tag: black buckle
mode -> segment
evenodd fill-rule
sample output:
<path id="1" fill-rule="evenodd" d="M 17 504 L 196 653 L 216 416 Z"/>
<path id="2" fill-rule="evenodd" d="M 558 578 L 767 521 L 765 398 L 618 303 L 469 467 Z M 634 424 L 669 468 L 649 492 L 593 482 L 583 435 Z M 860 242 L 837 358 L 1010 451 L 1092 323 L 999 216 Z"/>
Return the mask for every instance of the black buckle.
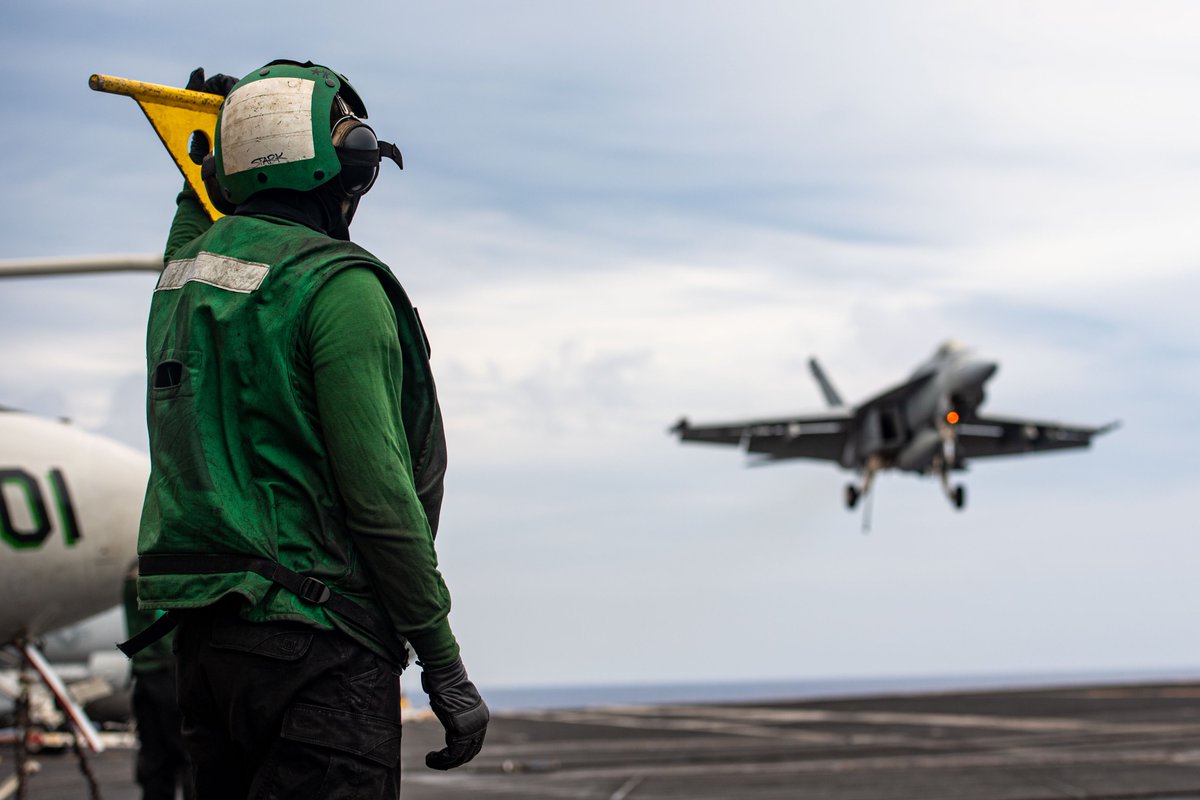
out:
<path id="1" fill-rule="evenodd" d="M 323 605 L 328 601 L 331 595 L 331 591 L 323 582 L 311 577 L 305 577 L 297 593 L 300 598 L 306 602 L 317 605 Z"/>

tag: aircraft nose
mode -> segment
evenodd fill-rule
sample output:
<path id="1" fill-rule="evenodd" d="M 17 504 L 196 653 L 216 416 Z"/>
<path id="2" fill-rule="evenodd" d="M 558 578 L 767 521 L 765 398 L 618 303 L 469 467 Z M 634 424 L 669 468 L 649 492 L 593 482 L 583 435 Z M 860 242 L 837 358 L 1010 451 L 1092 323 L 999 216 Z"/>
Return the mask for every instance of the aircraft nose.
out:
<path id="1" fill-rule="evenodd" d="M 964 385 L 980 385 L 990 379 L 998 370 L 998 363 L 989 361 L 972 361 L 960 368 L 959 373 L 960 382 Z"/>

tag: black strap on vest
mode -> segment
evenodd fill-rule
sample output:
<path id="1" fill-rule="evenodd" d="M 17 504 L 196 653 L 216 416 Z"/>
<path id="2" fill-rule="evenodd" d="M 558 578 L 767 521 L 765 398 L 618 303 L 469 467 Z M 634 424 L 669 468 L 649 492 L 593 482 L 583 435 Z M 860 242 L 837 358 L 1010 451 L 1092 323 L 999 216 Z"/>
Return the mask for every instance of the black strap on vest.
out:
<path id="1" fill-rule="evenodd" d="M 178 625 L 178 620 L 173 612 L 168 611 L 144 629 L 124 642 L 117 644 L 117 648 L 129 658 L 170 633 Z"/>
<path id="2" fill-rule="evenodd" d="M 213 555 L 184 554 L 180 555 L 144 555 L 139 558 L 139 574 L 143 576 L 173 574 L 211 574 L 253 572 L 283 587 L 308 604 L 326 607 L 379 640 L 402 668 L 407 665 L 407 643 L 397 634 L 385 616 L 362 606 L 333 591 L 321 580 L 292 571 L 269 559 L 242 555 Z M 117 647 L 130 657 L 171 631 L 177 623 L 174 613 L 169 612 L 144 630 Z"/>

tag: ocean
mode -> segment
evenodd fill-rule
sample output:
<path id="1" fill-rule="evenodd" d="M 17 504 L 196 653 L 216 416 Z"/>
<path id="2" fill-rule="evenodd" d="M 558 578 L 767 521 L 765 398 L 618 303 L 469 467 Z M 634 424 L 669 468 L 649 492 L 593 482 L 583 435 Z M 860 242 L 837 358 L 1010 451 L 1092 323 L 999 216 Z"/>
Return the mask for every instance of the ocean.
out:
<path id="1" fill-rule="evenodd" d="M 1078 672 L 1025 673 L 990 675 L 868 677 L 795 680 L 593 685 L 565 685 L 510 687 L 481 685 L 480 689 L 491 710 L 495 712 L 630 705 L 737 703 L 744 702 L 831 699 L 902 694 L 918 694 L 960 691 L 1067 687 L 1071 686 L 1193 681 L 1200 680 L 1199 668 Z M 404 680 L 405 693 L 414 708 L 428 705 L 419 683 L 419 668 L 406 673 Z"/>

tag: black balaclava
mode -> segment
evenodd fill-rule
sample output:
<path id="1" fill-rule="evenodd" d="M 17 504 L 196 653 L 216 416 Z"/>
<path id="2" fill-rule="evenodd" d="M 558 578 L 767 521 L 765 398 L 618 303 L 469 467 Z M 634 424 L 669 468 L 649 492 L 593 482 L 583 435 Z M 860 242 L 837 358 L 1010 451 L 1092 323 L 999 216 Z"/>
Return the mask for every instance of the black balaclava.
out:
<path id="1" fill-rule="evenodd" d="M 343 198 L 334 188 L 335 181 L 331 181 L 313 190 L 305 192 L 281 189 L 259 192 L 237 207 L 236 215 L 260 215 L 275 216 L 294 221 L 339 240 L 350 241 L 349 226 L 358 205 L 358 198 L 350 199 L 347 210 L 343 212 Z"/>

